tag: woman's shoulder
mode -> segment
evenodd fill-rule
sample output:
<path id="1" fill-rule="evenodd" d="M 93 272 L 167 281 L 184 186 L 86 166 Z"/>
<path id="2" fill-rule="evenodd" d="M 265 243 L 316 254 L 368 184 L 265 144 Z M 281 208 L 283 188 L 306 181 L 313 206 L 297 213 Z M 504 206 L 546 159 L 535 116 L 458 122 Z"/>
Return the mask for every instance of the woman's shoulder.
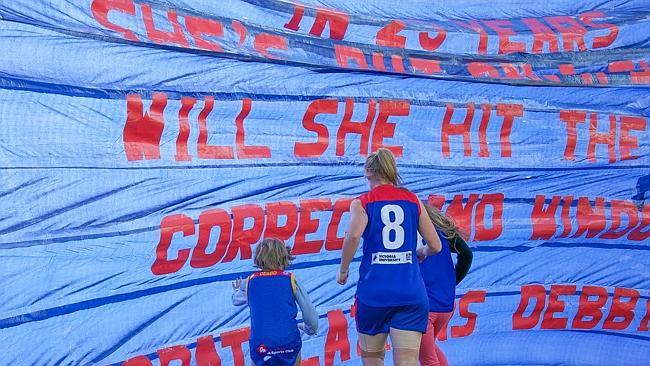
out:
<path id="1" fill-rule="evenodd" d="M 419 206 L 420 204 L 420 200 L 418 196 L 413 192 L 408 189 L 408 188 L 400 186 L 395 186 L 395 188 L 399 193 L 398 197 L 399 197 L 404 200 L 408 201 L 415 204 Z"/>

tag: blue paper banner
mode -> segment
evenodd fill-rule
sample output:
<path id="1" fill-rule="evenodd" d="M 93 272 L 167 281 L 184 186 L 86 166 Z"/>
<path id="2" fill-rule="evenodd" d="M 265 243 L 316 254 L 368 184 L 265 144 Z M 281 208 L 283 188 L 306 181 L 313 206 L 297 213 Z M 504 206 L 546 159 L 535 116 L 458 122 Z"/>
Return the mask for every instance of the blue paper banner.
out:
<path id="1" fill-rule="evenodd" d="M 644 365 L 650 352 L 650 126 L 650 43 L 648 1 L 463 1 L 434 5 L 420 0 L 397 4 L 385 1 L 160 0 L 20 0 L 0 3 L 0 295 L 1 365 L 248 365 L 248 310 L 232 306 L 230 281 L 255 271 L 251 257 L 260 238 L 275 235 L 291 245 L 297 258 L 290 269 L 305 286 L 320 315 L 320 332 L 314 337 L 303 336 L 302 365 L 360 365 L 353 305 L 359 258 L 354 259 L 350 284 L 341 287 L 334 282 L 351 199 L 368 190 L 362 171 L 366 155 L 384 146 L 394 152 L 405 186 L 452 217 L 466 233 L 474 254 L 473 268 L 458 289 L 454 316 L 439 343 L 453 365 Z"/>

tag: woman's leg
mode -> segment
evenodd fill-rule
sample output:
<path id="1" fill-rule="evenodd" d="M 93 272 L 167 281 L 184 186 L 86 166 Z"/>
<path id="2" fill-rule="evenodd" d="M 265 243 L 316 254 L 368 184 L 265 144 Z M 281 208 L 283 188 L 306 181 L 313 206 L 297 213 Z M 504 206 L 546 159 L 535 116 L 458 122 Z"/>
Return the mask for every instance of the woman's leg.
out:
<path id="1" fill-rule="evenodd" d="M 454 312 L 442 313 L 435 313 L 431 312 L 429 318 L 431 323 L 432 323 L 434 331 L 434 335 L 436 335 L 446 329 L 447 325 L 451 318 Z M 432 345 L 435 353 L 436 357 L 438 363 L 430 364 L 437 366 L 448 366 L 448 362 L 445 355 L 435 342 L 437 338 L 434 336 Z"/>
<path id="2" fill-rule="evenodd" d="M 419 360 L 421 366 L 435 366 L 439 365 L 439 363 L 435 341 L 435 337 L 437 333 L 434 328 L 435 313 L 430 312 L 428 325 L 426 333 L 422 335 L 421 343 L 420 347 Z"/>
<path id="3" fill-rule="evenodd" d="M 393 360 L 395 366 L 417 366 L 418 360 L 419 350 L 421 342 L 422 333 L 417 331 L 403 330 L 392 328 L 390 328 L 390 335 L 393 348 Z"/>
<path id="4" fill-rule="evenodd" d="M 359 333 L 359 341 L 362 353 L 362 360 L 363 366 L 384 366 L 385 346 L 388 334 L 384 333 L 380 333 L 375 335 L 370 335 Z"/>

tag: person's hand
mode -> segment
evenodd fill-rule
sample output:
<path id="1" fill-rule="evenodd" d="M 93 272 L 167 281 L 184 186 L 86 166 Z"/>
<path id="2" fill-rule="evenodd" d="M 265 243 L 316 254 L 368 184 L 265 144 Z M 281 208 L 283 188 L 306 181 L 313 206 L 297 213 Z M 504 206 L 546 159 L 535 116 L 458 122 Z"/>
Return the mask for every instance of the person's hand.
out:
<path id="1" fill-rule="evenodd" d="M 337 274 L 336 280 L 340 285 L 344 285 L 346 284 L 349 272 L 349 270 L 344 270 L 340 269 Z"/>
<path id="2" fill-rule="evenodd" d="M 417 248 L 416 253 L 419 262 L 422 263 L 426 258 L 427 257 L 426 246 L 422 246 L 422 247 Z"/>
<path id="3" fill-rule="evenodd" d="M 242 280 L 241 278 L 237 278 L 236 280 L 232 282 L 233 291 L 239 291 L 241 288 Z"/>

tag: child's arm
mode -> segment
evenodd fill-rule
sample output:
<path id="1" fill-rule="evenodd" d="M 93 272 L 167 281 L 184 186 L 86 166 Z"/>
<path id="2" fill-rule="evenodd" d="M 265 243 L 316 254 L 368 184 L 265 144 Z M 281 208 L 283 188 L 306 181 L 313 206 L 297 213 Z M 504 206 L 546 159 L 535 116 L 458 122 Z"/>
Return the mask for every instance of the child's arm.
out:
<path id="1" fill-rule="evenodd" d="M 295 294 L 296 300 L 301 310 L 303 316 L 303 320 L 305 325 L 303 329 L 308 335 L 315 335 L 318 330 L 318 314 L 314 306 L 311 301 L 307 292 L 301 284 L 297 280 L 293 275 L 293 279 L 295 286 Z"/>
<path id="2" fill-rule="evenodd" d="M 238 306 L 242 306 L 247 304 L 247 296 L 246 292 L 248 283 L 248 278 L 243 280 L 239 278 L 232 283 L 233 290 L 232 299 L 233 305 Z"/>

